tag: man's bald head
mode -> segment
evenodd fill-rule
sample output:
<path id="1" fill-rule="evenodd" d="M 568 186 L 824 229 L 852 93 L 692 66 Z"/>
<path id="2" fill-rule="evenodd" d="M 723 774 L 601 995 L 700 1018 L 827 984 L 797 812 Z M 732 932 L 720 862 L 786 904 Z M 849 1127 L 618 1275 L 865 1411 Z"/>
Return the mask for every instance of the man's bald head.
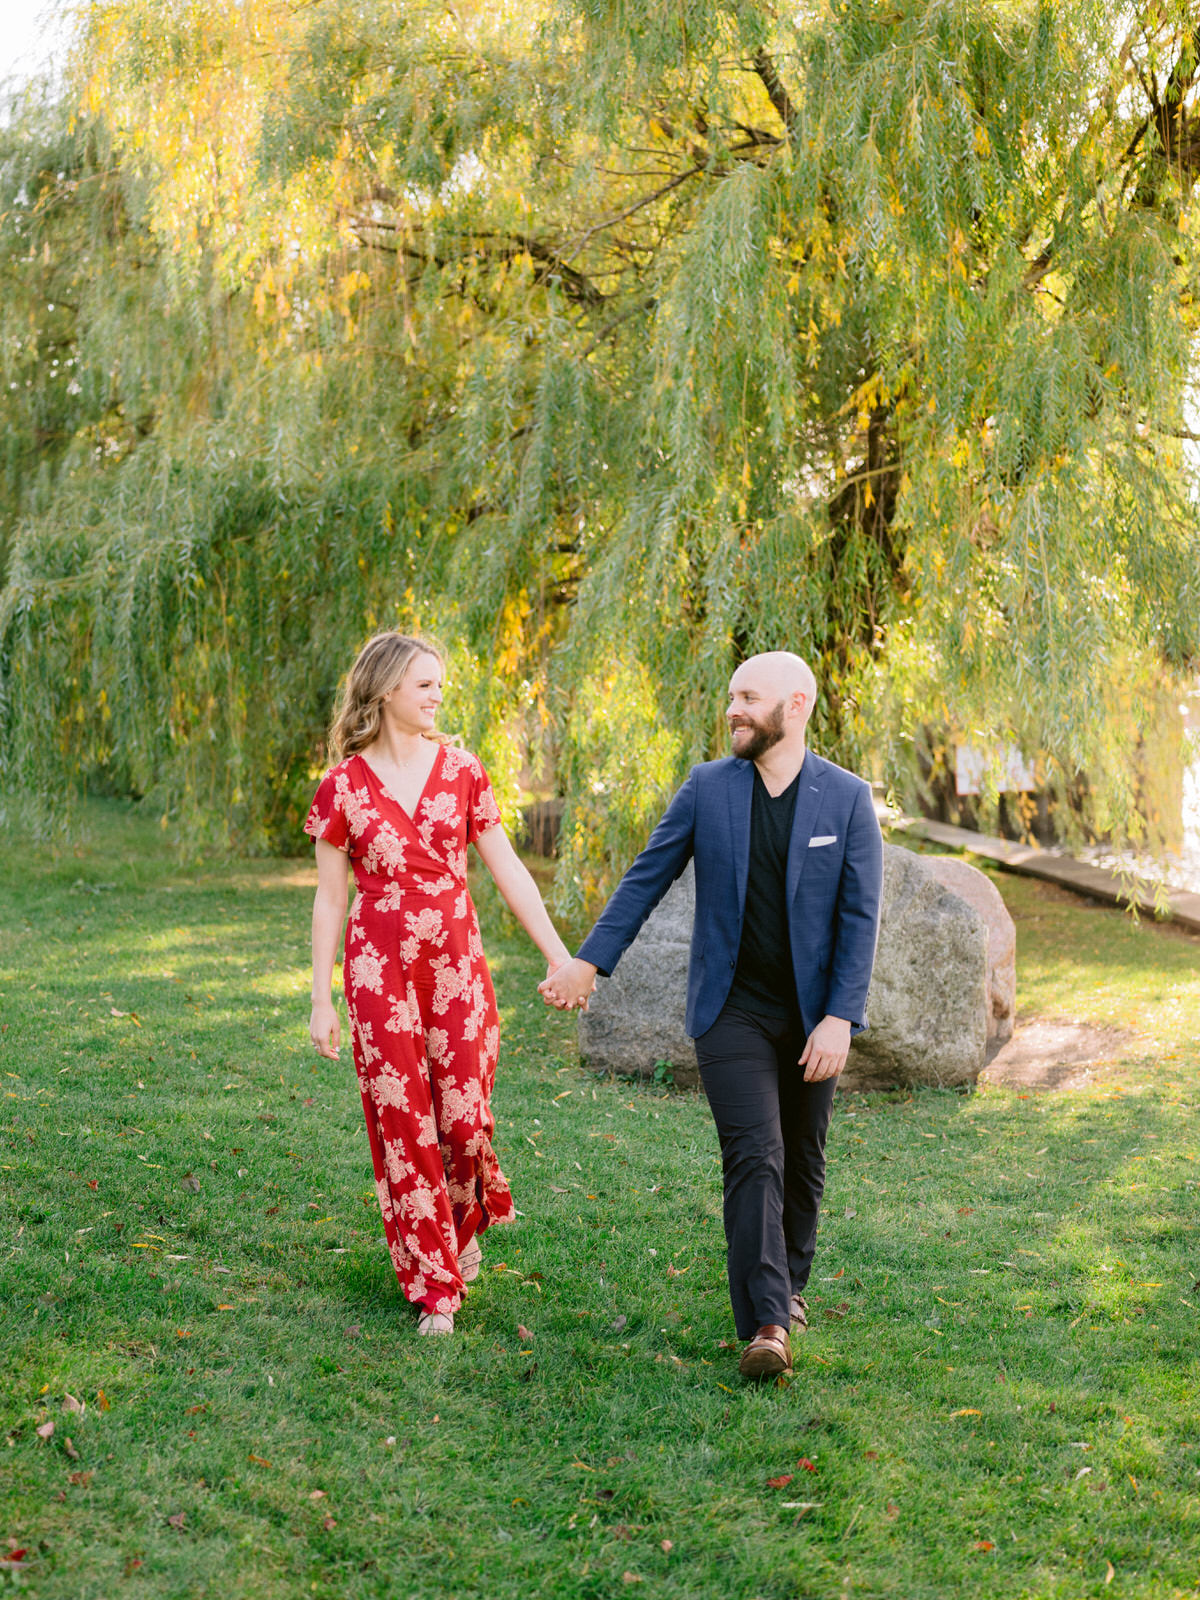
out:
<path id="1" fill-rule="evenodd" d="M 727 715 L 735 754 L 756 761 L 781 741 L 803 750 L 804 732 L 816 701 L 816 683 L 812 671 L 800 657 L 790 652 L 778 651 L 755 655 L 741 664 L 731 677 Z"/>
<path id="2" fill-rule="evenodd" d="M 737 687 L 748 687 L 752 684 L 758 693 L 786 704 L 797 695 L 803 695 L 805 723 L 811 715 L 816 699 L 817 687 L 814 675 L 806 662 L 799 655 L 786 651 L 774 651 L 757 654 L 747 659 L 736 670 L 731 681 L 731 693 Z"/>

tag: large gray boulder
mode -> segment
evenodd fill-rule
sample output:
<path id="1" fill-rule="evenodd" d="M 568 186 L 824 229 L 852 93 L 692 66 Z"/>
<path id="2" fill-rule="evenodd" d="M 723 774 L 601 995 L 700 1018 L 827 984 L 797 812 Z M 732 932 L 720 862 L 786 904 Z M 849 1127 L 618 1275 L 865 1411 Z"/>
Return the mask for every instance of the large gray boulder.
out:
<path id="1" fill-rule="evenodd" d="M 926 1084 L 945 1086 L 974 1082 L 986 1059 L 990 1008 L 988 930 L 983 917 L 962 896 L 942 884 L 927 859 L 900 848 L 885 845 L 884 890 L 879 947 L 867 1006 L 870 1028 L 854 1041 L 842 1086 L 859 1089 Z M 595 1070 L 652 1076 L 659 1063 L 668 1063 L 675 1084 L 690 1086 L 699 1082 L 695 1050 L 684 1029 L 687 962 L 694 909 L 694 881 L 690 865 L 644 926 L 611 978 L 600 980 L 588 1012 L 579 1015 L 579 1043 L 583 1063 Z"/>
<path id="2" fill-rule="evenodd" d="M 989 877 L 960 857 L 923 855 L 922 859 L 942 885 L 967 902 L 982 917 L 988 932 L 988 1047 L 990 1053 L 1013 1036 L 1016 990 L 1016 932 L 1014 922 L 999 891 Z"/>
<path id="3" fill-rule="evenodd" d="M 868 1029 L 853 1042 L 841 1086 L 858 1090 L 919 1085 L 952 1086 L 974 1082 L 986 1061 L 988 1000 L 988 935 L 983 919 L 964 899 L 940 883 L 924 858 L 902 848 L 885 846 L 884 885 L 879 944 L 867 1003 Z"/>
<path id="4" fill-rule="evenodd" d="M 691 1087 L 700 1082 L 695 1048 L 684 1028 L 688 961 L 695 903 L 694 870 L 690 864 L 654 911 L 610 978 L 600 978 L 587 1012 L 579 1013 L 579 1045 L 584 1064 L 595 1070 L 652 1077 L 659 1062 L 667 1064 L 674 1084 Z"/>

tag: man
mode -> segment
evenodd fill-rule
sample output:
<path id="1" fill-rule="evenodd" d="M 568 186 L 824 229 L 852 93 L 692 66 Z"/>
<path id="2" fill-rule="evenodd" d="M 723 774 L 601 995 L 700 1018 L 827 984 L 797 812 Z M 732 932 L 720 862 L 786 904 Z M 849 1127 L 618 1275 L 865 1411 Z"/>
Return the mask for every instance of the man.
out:
<path id="1" fill-rule="evenodd" d="M 585 1004 L 597 974 L 609 975 L 647 917 L 692 857 L 695 863 L 696 909 L 690 956 L 686 1017 L 722 1150 L 729 1287 L 738 1338 L 749 1341 L 739 1361 L 743 1375 L 760 1378 L 788 1370 L 792 1361 L 790 1335 L 807 1327 L 803 1293 L 811 1269 L 825 1168 L 824 1147 L 837 1082 L 854 1033 L 865 1027 L 865 1004 L 876 944 L 882 881 L 882 843 L 868 784 L 806 749 L 806 729 L 817 696 L 813 673 L 797 655 L 774 651 L 744 661 L 731 678 L 727 716 L 733 755 L 694 767 L 575 957 L 539 985 L 546 1001 L 561 1008 Z"/>

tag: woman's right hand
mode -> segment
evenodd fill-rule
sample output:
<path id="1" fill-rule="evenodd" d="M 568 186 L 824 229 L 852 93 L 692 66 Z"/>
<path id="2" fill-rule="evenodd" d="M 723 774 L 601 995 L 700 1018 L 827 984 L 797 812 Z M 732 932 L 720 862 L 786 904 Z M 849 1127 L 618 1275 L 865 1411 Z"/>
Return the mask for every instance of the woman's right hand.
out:
<path id="1" fill-rule="evenodd" d="M 340 1030 L 340 1021 L 332 1001 L 314 1001 L 310 1023 L 310 1039 L 318 1054 L 326 1058 L 335 1060 L 339 1058 Z"/>

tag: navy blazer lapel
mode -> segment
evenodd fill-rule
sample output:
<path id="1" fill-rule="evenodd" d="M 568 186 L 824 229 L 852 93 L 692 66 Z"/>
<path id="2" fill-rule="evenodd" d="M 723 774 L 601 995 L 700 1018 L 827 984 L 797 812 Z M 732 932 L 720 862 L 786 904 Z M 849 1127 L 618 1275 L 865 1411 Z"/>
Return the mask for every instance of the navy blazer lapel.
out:
<path id="1" fill-rule="evenodd" d="M 754 776 L 753 763 L 734 757 L 729 784 L 729 796 L 735 887 L 739 915 L 743 914 L 747 889 Z"/>
<path id="2" fill-rule="evenodd" d="M 807 751 L 799 776 L 799 784 L 787 862 L 786 887 L 788 904 L 793 901 L 799 886 L 801 874 L 807 858 L 809 843 L 814 831 L 826 777 L 825 763 L 811 751 Z"/>

